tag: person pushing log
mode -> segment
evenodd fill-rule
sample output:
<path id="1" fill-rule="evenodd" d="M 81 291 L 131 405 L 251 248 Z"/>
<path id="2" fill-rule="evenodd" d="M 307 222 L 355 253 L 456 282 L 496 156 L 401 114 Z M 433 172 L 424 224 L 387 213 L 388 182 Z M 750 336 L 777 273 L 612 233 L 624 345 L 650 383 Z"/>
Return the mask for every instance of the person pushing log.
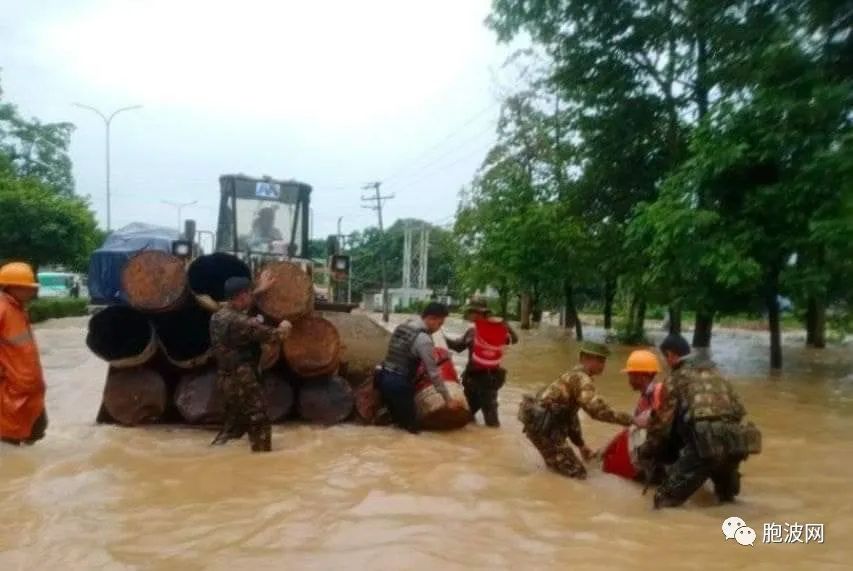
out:
<path id="1" fill-rule="evenodd" d="M 292 325 L 283 319 L 277 328 L 267 326 L 246 314 L 253 304 L 255 297 L 261 295 L 273 285 L 273 275 L 263 271 L 253 291 L 251 281 L 244 277 L 234 277 L 227 279 L 224 286 L 227 303 L 211 318 L 210 329 L 212 348 L 218 369 L 217 381 L 225 401 L 225 425 L 211 444 L 223 444 L 233 437 L 238 437 L 247 431 L 253 452 L 271 451 L 271 423 L 266 410 L 264 393 L 259 380 L 259 362 L 261 354 L 261 345 L 288 337 Z"/>
<path id="2" fill-rule="evenodd" d="M 432 301 L 424 310 L 420 318 L 414 318 L 396 328 L 390 340 L 387 355 L 378 374 L 378 388 L 389 409 L 395 425 L 412 433 L 420 433 L 415 400 L 415 379 L 419 365 L 423 364 L 436 392 L 442 397 L 447 407 L 457 409 L 465 406 L 453 399 L 444 383 L 433 353 L 434 345 L 431 335 L 440 330 L 448 314 L 447 306 Z"/>

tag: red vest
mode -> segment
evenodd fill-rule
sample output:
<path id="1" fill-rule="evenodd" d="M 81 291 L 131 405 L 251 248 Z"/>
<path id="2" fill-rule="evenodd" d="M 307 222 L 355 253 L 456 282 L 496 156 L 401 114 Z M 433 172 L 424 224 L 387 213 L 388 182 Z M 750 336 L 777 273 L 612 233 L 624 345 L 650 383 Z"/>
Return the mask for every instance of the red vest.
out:
<path id="1" fill-rule="evenodd" d="M 635 479 L 639 471 L 632 461 L 631 438 L 632 431 L 639 430 L 635 425 L 620 431 L 607 446 L 602 455 L 602 471 L 630 479 Z M 656 410 L 660 408 L 663 389 L 663 382 L 656 382 L 650 395 L 642 394 L 635 410 L 635 418 L 651 410 Z"/>
<path id="2" fill-rule="evenodd" d="M 433 351 L 433 354 L 439 369 L 442 379 L 446 382 L 459 382 L 457 373 L 448 350 L 437 346 Z M 419 391 L 428 386 L 432 386 L 432 383 L 424 365 L 421 363 L 418 368 L 417 372 L 415 390 Z"/>
<path id="3" fill-rule="evenodd" d="M 473 368 L 483 370 L 492 370 L 500 366 L 509 333 L 507 326 L 501 321 L 492 321 L 488 319 L 477 319 L 474 324 L 475 328 L 473 346 L 471 352 L 471 364 Z"/>

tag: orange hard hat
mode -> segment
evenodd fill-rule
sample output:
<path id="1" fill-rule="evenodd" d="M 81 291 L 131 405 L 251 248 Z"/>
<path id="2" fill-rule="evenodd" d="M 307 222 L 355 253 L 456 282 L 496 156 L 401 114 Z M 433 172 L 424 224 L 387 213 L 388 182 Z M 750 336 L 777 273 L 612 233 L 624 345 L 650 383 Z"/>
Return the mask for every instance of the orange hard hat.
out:
<path id="1" fill-rule="evenodd" d="M 628 357 L 625 368 L 621 371 L 624 373 L 660 373 L 660 369 L 659 362 L 655 354 L 647 350 L 635 350 Z"/>
<path id="2" fill-rule="evenodd" d="M 39 287 L 32 269 L 30 265 L 22 262 L 11 262 L 0 267 L 0 286 L 30 287 L 35 288 Z"/>

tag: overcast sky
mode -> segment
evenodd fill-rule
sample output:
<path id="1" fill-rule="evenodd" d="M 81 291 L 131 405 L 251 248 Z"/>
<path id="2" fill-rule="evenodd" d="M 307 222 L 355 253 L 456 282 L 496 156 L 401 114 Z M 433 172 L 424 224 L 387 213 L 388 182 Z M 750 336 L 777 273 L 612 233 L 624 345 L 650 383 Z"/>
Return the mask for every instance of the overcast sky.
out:
<path id="1" fill-rule="evenodd" d="M 78 194 L 90 194 L 100 222 L 105 226 L 104 131 L 101 119 L 71 105 L 75 101 L 109 110 L 136 103 L 144 107 L 115 118 L 112 133 L 112 220 L 114 229 L 135 220 L 175 226 L 176 211 L 160 201 L 199 201 L 184 216 L 197 218 L 200 229 L 215 229 L 219 174 L 237 173 L 299 179 L 313 185 L 314 237 L 334 233 L 338 216 L 343 216 L 343 233 L 375 224 L 375 213 L 360 207 L 361 183 L 384 180 L 383 191 L 397 195 L 386 207 L 388 224 L 401 217 L 417 217 L 444 224 L 452 221 L 460 186 L 468 182 L 494 138 L 494 126 L 499 111 L 498 94 L 514 82 L 502 65 L 514 47 L 498 45 L 494 34 L 484 26 L 490 0 L 248 0 L 219 2 L 208 0 L 0 0 L 0 76 L 6 100 L 16 103 L 24 114 L 48 121 L 72 121 L 77 127 L 70 146 Z"/>

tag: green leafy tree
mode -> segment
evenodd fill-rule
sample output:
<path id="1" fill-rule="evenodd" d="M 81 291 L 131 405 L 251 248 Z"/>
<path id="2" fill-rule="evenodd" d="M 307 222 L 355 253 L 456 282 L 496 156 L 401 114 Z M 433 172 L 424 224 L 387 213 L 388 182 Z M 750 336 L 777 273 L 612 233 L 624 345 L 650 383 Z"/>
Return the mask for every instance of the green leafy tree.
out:
<path id="1" fill-rule="evenodd" d="M 0 87 L 0 172 L 10 172 L 19 177 L 31 177 L 40 180 L 50 189 L 59 194 L 70 197 L 74 195 L 74 184 L 71 161 L 68 152 L 73 125 L 65 122 L 55 123 L 43 123 L 36 119 L 26 119 L 20 115 L 15 105 L 3 101 L 2 87 Z"/>
<path id="2" fill-rule="evenodd" d="M 61 196 L 42 182 L 33 178 L 15 178 L 3 173 L 0 177 L 0 227 L 4 228 L 0 235 L 0 260 L 24 260 L 37 267 L 48 264 L 62 264 L 78 272 L 87 269 L 90 254 L 99 244 L 99 235 L 93 214 L 84 199 Z"/>
<path id="3" fill-rule="evenodd" d="M 406 226 L 413 228 L 415 237 L 419 236 L 417 230 L 423 227 L 429 228 L 429 254 L 428 287 L 438 290 L 448 288 L 453 293 L 453 280 L 454 246 L 451 233 L 447 230 L 417 219 L 401 219 L 385 230 L 384 236 L 374 226 L 352 234 L 347 243 L 347 251 L 352 259 L 353 283 L 353 297 L 360 300 L 366 292 L 381 290 L 381 280 L 380 249 L 384 250 L 388 272 L 388 287 L 399 287 L 402 282 L 402 271 L 404 236 Z"/>

